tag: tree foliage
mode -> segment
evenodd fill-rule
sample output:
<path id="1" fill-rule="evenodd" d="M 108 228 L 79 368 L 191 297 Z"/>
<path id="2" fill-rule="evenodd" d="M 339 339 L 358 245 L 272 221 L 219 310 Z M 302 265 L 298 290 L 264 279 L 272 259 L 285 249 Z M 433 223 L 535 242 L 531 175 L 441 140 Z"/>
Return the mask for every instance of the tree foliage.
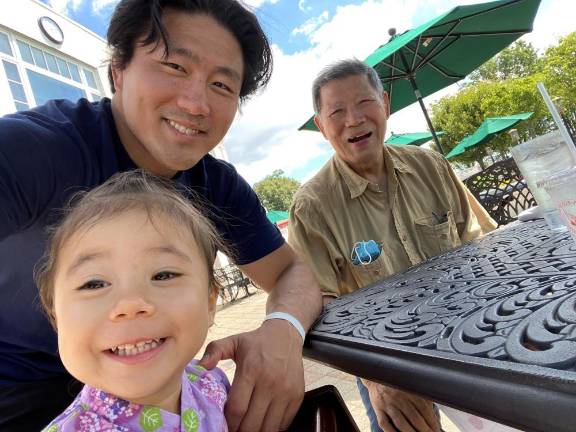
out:
<path id="1" fill-rule="evenodd" d="M 544 82 L 550 94 L 561 99 L 558 104 L 561 111 L 566 120 L 571 123 L 572 129 L 576 129 L 576 31 L 559 40 L 559 44 L 548 49 L 545 53 L 542 59 L 542 72 L 544 76 Z"/>
<path id="2" fill-rule="evenodd" d="M 523 141 L 542 134 L 554 127 L 548 110 L 536 86 L 537 82 L 543 81 L 552 96 L 561 96 L 565 115 L 576 120 L 576 77 L 573 71 L 576 70 L 576 33 L 572 33 L 559 41 L 557 45 L 548 49 L 543 56 L 538 57 L 537 52 L 530 44 L 521 41 L 506 49 L 471 74 L 469 82 L 456 94 L 442 99 L 432 106 L 432 120 L 435 128 L 446 132 L 441 138 L 445 151 L 451 150 L 466 136 L 473 133 L 487 117 L 505 116 L 528 111 L 535 112 L 530 119 L 520 122 L 516 127 Z M 506 151 L 513 143 L 508 134 L 498 134 L 487 144 L 472 148 L 450 160 L 471 166 L 475 161 L 480 162 L 486 156 L 488 147 L 500 152 Z"/>
<path id="3" fill-rule="evenodd" d="M 294 194 L 300 185 L 301 184 L 297 181 L 284 175 L 283 170 L 276 170 L 259 182 L 254 185 L 254 189 L 264 206 L 268 210 L 275 210 L 288 211 L 290 205 Z"/>
<path id="4" fill-rule="evenodd" d="M 469 80 L 474 83 L 480 81 L 493 81 L 518 78 L 525 77 L 531 75 L 537 71 L 539 62 L 538 53 L 532 44 L 522 41 L 516 43 L 500 52 L 500 53 L 485 63 L 469 75 Z"/>

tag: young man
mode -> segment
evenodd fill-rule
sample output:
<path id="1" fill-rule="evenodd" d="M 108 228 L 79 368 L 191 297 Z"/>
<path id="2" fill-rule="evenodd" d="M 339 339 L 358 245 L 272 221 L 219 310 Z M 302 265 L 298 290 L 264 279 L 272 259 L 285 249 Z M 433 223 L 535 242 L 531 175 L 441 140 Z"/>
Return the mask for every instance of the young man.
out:
<path id="1" fill-rule="evenodd" d="M 389 100 L 374 69 L 357 60 L 345 60 L 330 66 L 321 72 L 312 85 L 316 125 L 333 146 L 336 154 L 318 173 L 297 192 L 290 212 L 289 241 L 310 263 L 319 282 L 325 303 L 334 297 L 351 292 L 474 238 L 494 228 L 495 224 L 457 178 L 446 161 L 439 153 L 412 146 L 396 147 L 384 145 L 389 109 Z M 358 385 L 373 431 L 436 432 L 440 430 L 440 424 L 431 402 L 418 396 L 358 378 Z M 356 248 L 359 242 L 372 240 L 378 247 L 371 255 L 361 255 L 362 248 Z"/>
<path id="2" fill-rule="evenodd" d="M 40 310 L 31 270 L 42 253 L 45 228 L 59 217 L 58 211 L 75 191 L 95 187 L 117 172 L 141 168 L 196 190 L 206 204 L 207 214 L 236 252 L 236 260 L 244 273 L 270 293 L 266 312 L 285 312 L 279 319 L 267 319 L 258 330 L 217 341 L 208 347 L 202 363 L 210 369 L 221 359 L 233 358 L 238 366 L 226 409 L 229 431 L 276 431 L 287 427 L 300 404 L 304 389 L 301 328 L 307 329 L 320 311 L 321 299 L 314 277 L 268 221 L 254 192 L 231 165 L 207 155 L 227 133 L 240 102 L 269 81 L 272 61 L 270 47 L 255 16 L 235 0 L 122 0 L 116 8 L 107 34 L 112 53 L 109 74 L 114 96 L 99 103 L 52 101 L 31 111 L 12 114 L 0 120 L 0 430 L 37 431 L 69 404 L 78 390 L 58 359 L 55 335 Z"/>

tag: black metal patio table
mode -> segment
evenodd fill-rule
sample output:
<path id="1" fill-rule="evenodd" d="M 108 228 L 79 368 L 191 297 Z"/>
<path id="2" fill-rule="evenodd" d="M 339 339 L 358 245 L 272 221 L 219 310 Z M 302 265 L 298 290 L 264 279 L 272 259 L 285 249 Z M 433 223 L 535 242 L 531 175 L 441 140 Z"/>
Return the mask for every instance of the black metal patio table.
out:
<path id="1" fill-rule="evenodd" d="M 527 431 L 550 432 L 576 432 L 576 246 L 567 233 L 554 234 L 542 220 L 508 225 L 459 248 L 443 254 L 330 303 L 308 335 L 304 350 L 307 357 L 353 374 L 420 394 L 447 405 Z"/>

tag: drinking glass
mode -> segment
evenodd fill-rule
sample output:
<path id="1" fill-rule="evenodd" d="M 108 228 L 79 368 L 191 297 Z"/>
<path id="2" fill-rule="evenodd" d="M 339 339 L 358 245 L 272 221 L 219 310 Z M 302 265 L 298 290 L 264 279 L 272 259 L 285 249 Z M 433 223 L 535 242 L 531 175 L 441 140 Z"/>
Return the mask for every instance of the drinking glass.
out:
<path id="1" fill-rule="evenodd" d="M 538 187 L 538 182 L 556 173 L 576 166 L 576 155 L 574 151 L 564 140 L 559 131 L 555 131 L 525 142 L 511 148 L 511 154 L 523 175 L 534 198 L 543 211 L 544 218 L 552 230 L 563 231 L 567 228 L 562 220 L 547 191 L 542 187 Z"/>
<path id="2" fill-rule="evenodd" d="M 538 187 L 543 188 L 549 195 L 559 214 L 562 221 L 576 242 L 576 168 L 571 168 L 560 172 L 538 182 Z"/>

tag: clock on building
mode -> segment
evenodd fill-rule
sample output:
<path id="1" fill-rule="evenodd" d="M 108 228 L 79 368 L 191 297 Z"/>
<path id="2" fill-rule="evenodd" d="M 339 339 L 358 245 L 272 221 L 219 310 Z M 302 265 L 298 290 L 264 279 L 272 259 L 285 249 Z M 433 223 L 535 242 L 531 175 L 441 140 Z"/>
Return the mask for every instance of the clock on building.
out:
<path id="1" fill-rule="evenodd" d="M 51 41 L 58 44 L 62 43 L 64 39 L 64 35 L 62 30 L 55 20 L 47 16 L 43 16 L 38 19 L 38 23 L 41 30 L 44 35 Z"/>

